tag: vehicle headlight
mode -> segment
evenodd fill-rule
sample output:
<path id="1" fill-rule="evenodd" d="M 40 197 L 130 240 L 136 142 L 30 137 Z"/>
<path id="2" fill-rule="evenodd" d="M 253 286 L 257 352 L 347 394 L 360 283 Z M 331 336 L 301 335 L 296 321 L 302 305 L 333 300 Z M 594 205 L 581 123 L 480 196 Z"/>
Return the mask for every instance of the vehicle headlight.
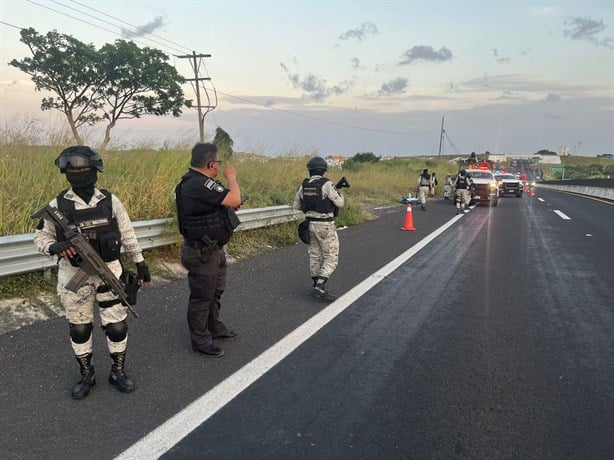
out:
<path id="1" fill-rule="evenodd" d="M 492 188 L 497 188 L 498 186 L 497 182 L 491 182 L 490 184 L 489 182 L 489 187 Z"/>

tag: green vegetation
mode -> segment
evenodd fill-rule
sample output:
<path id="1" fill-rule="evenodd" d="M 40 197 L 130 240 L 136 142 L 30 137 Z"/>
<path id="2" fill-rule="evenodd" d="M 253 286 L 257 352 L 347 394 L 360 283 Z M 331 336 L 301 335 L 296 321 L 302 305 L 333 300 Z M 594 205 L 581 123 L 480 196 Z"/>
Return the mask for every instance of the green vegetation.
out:
<path id="1" fill-rule="evenodd" d="M 0 127 L 0 235 L 12 235 L 33 232 L 36 223 L 28 217 L 69 185 L 53 164 L 56 157 L 68 143 L 60 133 L 56 138 L 62 142 L 54 146 L 33 146 L 30 141 L 37 136 L 26 129 L 16 133 L 10 127 Z M 171 217 L 175 216 L 174 187 L 189 166 L 191 145 L 165 149 L 155 149 L 145 146 L 126 151 L 109 151 L 103 154 L 106 171 L 100 174 L 98 186 L 113 191 L 124 203 L 133 221 Z M 454 156 L 430 157 L 408 157 L 382 160 L 373 154 L 361 153 L 358 158 L 366 161 L 353 161 L 350 168 L 330 168 L 327 175 L 334 183 L 345 175 L 351 184 L 351 188 L 342 190 L 347 202 L 336 221 L 340 227 L 360 224 L 370 218 L 369 209 L 374 206 L 399 203 L 400 198 L 415 193 L 417 178 L 424 168 L 434 171 L 442 178 L 447 174 L 456 174 L 458 167 Z M 251 196 L 243 209 L 292 204 L 298 186 L 307 175 L 306 164 L 311 155 L 295 152 L 287 156 L 273 157 L 251 153 L 232 152 L 232 142 L 224 130 L 219 130 L 218 141 L 226 143 L 226 155 L 237 169 L 242 192 Z M 296 223 L 287 223 L 268 228 L 236 233 L 228 247 L 229 255 L 238 259 L 250 257 L 274 249 L 297 243 Z M 18 296 L 27 297 L 36 291 L 55 292 L 55 277 L 43 272 L 3 278 L 0 290 L 0 299 Z M 566 179 L 574 171 L 587 177 L 604 177 L 613 172 L 614 160 L 605 158 L 562 157 Z M 179 259 L 179 245 L 147 251 L 146 257 L 154 274 L 168 279 L 174 276 L 168 265 L 169 261 L 177 263 Z M 547 173 L 546 178 L 555 178 L 550 165 L 537 165 Z M 444 183 L 441 179 L 437 193 L 441 196 Z M 168 231 L 177 233 L 177 228 L 173 227 Z M 35 121 L 25 125 L 36 127 Z"/>
<path id="2" fill-rule="evenodd" d="M 91 126 L 102 121 L 106 122 L 104 138 L 98 150 L 104 151 L 110 140 L 110 133 L 120 119 L 140 118 L 144 114 L 180 116 L 183 106 L 191 106 L 191 101 L 185 101 L 181 85 L 186 80 L 166 61 L 170 58 L 161 51 L 150 48 L 140 48 L 132 41 L 118 40 L 113 44 L 106 44 L 99 50 L 68 35 L 52 31 L 42 36 L 34 28 L 21 29 L 21 42 L 27 45 L 32 55 L 21 60 L 13 60 L 8 64 L 31 76 L 37 90 L 52 91 L 56 96 L 42 98 L 41 110 L 55 109 L 64 114 L 77 144 L 84 144 L 83 138 L 79 130 L 82 126 Z"/>

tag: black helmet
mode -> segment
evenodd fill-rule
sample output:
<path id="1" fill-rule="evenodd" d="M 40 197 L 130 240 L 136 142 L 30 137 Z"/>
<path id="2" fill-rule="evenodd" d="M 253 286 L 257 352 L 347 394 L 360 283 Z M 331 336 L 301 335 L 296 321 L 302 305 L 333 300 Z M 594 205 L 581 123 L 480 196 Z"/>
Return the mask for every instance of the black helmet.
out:
<path id="1" fill-rule="evenodd" d="M 313 171 L 323 172 L 327 171 L 327 162 L 321 157 L 317 156 L 310 159 L 307 163 L 307 168 L 310 172 Z"/>
<path id="2" fill-rule="evenodd" d="M 467 173 L 468 172 L 464 169 L 463 168 L 460 172 L 460 176 L 465 177 Z"/>
<path id="3" fill-rule="evenodd" d="M 62 173 L 66 172 L 67 167 L 87 167 L 96 168 L 99 172 L 103 172 L 104 168 L 102 159 L 97 152 L 96 152 L 91 148 L 87 146 L 71 146 L 62 151 L 61 153 L 55 161 L 55 166 L 59 168 Z"/>

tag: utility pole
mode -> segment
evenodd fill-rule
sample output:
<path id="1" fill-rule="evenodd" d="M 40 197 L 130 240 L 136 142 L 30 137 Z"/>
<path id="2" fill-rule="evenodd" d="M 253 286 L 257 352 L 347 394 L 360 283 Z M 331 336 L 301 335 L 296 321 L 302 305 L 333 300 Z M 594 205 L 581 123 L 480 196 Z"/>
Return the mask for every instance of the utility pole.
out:
<path id="1" fill-rule="evenodd" d="M 441 129 L 440 134 L 439 155 L 439 159 L 440 158 L 442 153 L 443 139 L 445 131 L 444 128 L 444 117 L 442 117 Z"/>
<path id="2" fill-rule="evenodd" d="M 210 57 L 210 54 L 197 54 L 194 50 L 191 55 L 186 55 L 176 56 L 174 57 L 191 59 L 191 65 L 194 72 L 194 78 L 186 79 L 186 81 L 194 82 L 194 86 L 196 94 L 197 106 L 196 104 L 198 118 L 200 141 L 202 144 L 205 140 L 204 131 L 204 117 L 209 111 L 214 109 L 216 107 L 209 105 L 205 106 L 201 105 L 200 87 L 199 83 L 202 81 L 207 81 L 212 79 L 208 77 L 199 77 L 198 72 L 200 65 L 200 59 Z M 203 108 L 207 109 L 204 115 L 202 112 Z"/>

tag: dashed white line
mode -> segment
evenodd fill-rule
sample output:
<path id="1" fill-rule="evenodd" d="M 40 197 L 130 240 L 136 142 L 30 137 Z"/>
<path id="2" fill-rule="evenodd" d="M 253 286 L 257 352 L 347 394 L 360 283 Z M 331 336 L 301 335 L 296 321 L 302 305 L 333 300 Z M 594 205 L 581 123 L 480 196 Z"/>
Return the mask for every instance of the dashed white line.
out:
<path id="1" fill-rule="evenodd" d="M 572 219 L 565 214 L 559 210 L 553 210 L 556 214 L 564 220 L 570 220 Z"/>

